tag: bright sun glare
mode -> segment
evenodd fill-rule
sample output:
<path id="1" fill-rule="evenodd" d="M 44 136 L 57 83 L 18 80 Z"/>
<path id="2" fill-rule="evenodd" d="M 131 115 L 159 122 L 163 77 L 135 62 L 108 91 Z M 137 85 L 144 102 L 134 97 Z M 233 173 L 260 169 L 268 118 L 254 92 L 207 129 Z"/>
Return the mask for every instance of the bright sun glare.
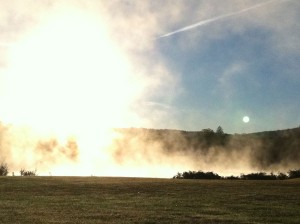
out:
<path id="1" fill-rule="evenodd" d="M 34 129 L 39 133 L 54 135 L 64 139 L 71 135 L 76 137 L 82 149 L 85 153 L 80 155 L 84 167 L 91 162 L 88 158 L 105 156 L 99 154 L 99 148 L 108 144 L 112 137 L 105 131 L 113 127 L 125 126 L 133 119 L 130 110 L 130 105 L 138 94 L 139 86 L 131 71 L 130 64 L 127 59 L 110 39 L 107 31 L 100 18 L 74 10 L 68 12 L 64 11 L 51 16 L 22 40 L 11 47 L 9 66 L 4 77 L 5 87 L 0 96 L 2 104 L 0 115 L 2 121 L 10 124 L 27 126 Z"/>
<path id="2" fill-rule="evenodd" d="M 124 57 L 110 40 L 103 25 L 92 17 L 77 12 L 70 12 L 69 14 L 57 15 L 35 30 L 27 37 L 13 47 L 11 51 L 10 67 L 6 79 L 6 90 L 4 94 L 5 108 L 1 115 L 7 122 L 28 125 L 40 128 L 46 128 L 62 130 L 69 132 L 75 128 L 90 128 L 90 124 L 98 124 L 104 127 L 111 127 L 124 122 L 124 117 L 119 117 L 127 108 L 133 96 L 135 88 L 132 83 L 129 66 Z"/>

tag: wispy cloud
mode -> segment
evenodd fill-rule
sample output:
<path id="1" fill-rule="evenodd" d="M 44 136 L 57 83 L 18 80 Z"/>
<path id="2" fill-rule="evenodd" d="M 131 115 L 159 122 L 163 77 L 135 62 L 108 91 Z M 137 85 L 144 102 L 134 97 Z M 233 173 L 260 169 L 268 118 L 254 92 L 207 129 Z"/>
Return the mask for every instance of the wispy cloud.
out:
<path id="1" fill-rule="evenodd" d="M 234 88 L 236 84 L 234 80 L 238 78 L 236 77 L 243 76 L 247 68 L 247 64 L 245 62 L 239 61 L 231 64 L 220 76 L 217 81 L 218 81 L 218 83 L 217 88 L 219 92 L 222 92 L 222 96 L 227 100 L 231 99 L 237 89 Z"/>

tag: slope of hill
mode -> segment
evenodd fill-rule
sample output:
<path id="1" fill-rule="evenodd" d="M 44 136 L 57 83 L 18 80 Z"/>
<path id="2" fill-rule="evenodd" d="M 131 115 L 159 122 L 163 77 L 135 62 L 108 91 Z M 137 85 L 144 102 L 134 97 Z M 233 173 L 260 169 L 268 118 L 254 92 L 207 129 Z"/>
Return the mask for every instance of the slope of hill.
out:
<path id="1" fill-rule="evenodd" d="M 132 158 L 138 158 L 137 154 L 151 161 L 156 156 L 163 158 L 167 155 L 171 157 L 175 155 L 184 157 L 189 156 L 191 163 L 199 164 L 199 169 L 202 169 L 201 164 L 212 164 L 216 166 L 234 166 L 237 164 L 245 164 L 250 168 L 269 171 L 276 170 L 286 170 L 300 167 L 300 128 L 296 128 L 284 130 L 262 132 L 247 134 L 227 134 L 221 131 L 214 132 L 210 129 L 194 132 L 175 130 L 167 130 L 146 129 L 133 128 L 129 129 L 116 129 L 121 136 L 114 141 L 114 153 L 116 160 L 120 161 Z"/>

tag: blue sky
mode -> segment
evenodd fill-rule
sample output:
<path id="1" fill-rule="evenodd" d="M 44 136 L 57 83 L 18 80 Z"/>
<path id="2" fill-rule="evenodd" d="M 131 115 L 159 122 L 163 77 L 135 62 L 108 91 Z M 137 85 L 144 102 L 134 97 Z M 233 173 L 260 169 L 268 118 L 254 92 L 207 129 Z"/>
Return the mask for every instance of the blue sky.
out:
<path id="1" fill-rule="evenodd" d="M 289 11 L 299 9 L 299 3 L 295 1 L 274 1 L 268 5 L 238 15 L 223 19 L 179 33 L 159 39 L 156 47 L 163 55 L 169 68 L 180 74 L 181 86 L 184 90 L 173 102 L 175 111 L 185 111 L 175 116 L 183 116 L 179 120 L 182 128 L 195 130 L 207 127 L 214 129 L 219 125 L 231 133 L 238 132 L 250 132 L 288 128 L 299 126 L 300 118 L 300 105 L 299 101 L 300 85 L 299 67 L 300 53 L 298 44 L 289 43 L 290 39 L 299 40 L 298 24 L 292 21 L 289 28 L 285 27 L 277 28 L 282 24 L 276 24 L 277 17 L 282 17 L 281 13 L 286 12 L 285 16 L 289 17 Z M 268 15 L 267 19 L 256 24 L 249 24 L 242 20 L 250 14 L 259 16 L 263 13 Z M 270 21 L 275 20 L 272 26 L 281 31 L 275 32 L 273 27 L 267 27 L 263 24 Z M 236 31 L 234 27 L 229 27 L 228 24 L 234 24 L 239 23 L 243 30 Z M 250 122 L 246 124 L 242 122 L 242 117 L 246 115 L 250 117 Z M 218 28 L 219 35 L 211 37 L 210 31 Z M 192 46 L 185 50 L 184 41 L 188 42 L 193 41 Z M 272 9 L 275 3 L 279 9 L 269 13 Z M 299 18 L 300 14 L 296 13 L 294 19 Z M 278 45 L 282 45 L 284 49 L 278 49 Z M 273 38 L 278 38 L 275 43 Z"/>
<path id="2" fill-rule="evenodd" d="M 197 111 L 202 116 L 207 117 L 209 121 L 205 121 L 213 127 L 219 124 L 229 129 L 235 128 L 239 129 L 242 121 L 242 116 L 247 115 L 251 116 L 251 123 L 245 124 L 245 131 L 266 130 L 298 126 L 299 120 L 299 111 L 300 105 L 298 98 L 300 91 L 299 80 L 294 80 L 297 74 L 299 66 L 297 62 L 298 55 L 287 55 L 282 59 L 269 45 L 269 33 L 259 29 L 253 29 L 249 28 L 245 33 L 238 35 L 233 33 L 223 38 L 215 40 L 208 40 L 205 46 L 196 46 L 188 52 L 184 52 L 180 48 L 176 48 L 176 42 L 178 37 L 169 37 L 161 41 L 158 47 L 165 56 L 170 67 L 181 74 L 182 87 L 186 91 L 175 100 L 176 107 L 186 110 L 190 110 L 195 118 L 195 125 L 190 128 L 196 128 L 200 126 L 203 118 L 198 118 Z M 198 30 L 186 31 L 189 32 L 205 32 L 205 28 L 199 27 Z M 164 42 L 171 42 L 173 46 L 171 46 Z M 185 32 L 178 34 L 184 36 Z M 257 124 L 251 125 L 252 122 Z"/>
<path id="3" fill-rule="evenodd" d="M 1 9 L 0 16 L 0 75 L 1 87 L 0 98 L 3 110 L 0 114 L 0 120 L 9 123 L 33 125 L 43 123 L 45 117 L 58 121 L 45 124 L 52 127 L 53 123 L 65 124 L 64 129 L 77 129 L 76 122 L 88 129 L 86 120 L 96 126 L 142 127 L 191 130 L 216 129 L 220 124 L 226 133 L 243 133 L 299 127 L 300 123 L 300 62 L 300 26 L 300 2 L 296 0 L 274 0 L 269 1 L 247 0 L 204 0 L 128 1 L 124 0 L 106 1 L 51 1 L 37 3 L 29 0 L 24 2 L 0 0 Z M 201 25 L 167 36 L 163 36 L 197 23 Z M 245 116 L 249 116 L 251 122 L 245 123 L 241 120 Z"/>

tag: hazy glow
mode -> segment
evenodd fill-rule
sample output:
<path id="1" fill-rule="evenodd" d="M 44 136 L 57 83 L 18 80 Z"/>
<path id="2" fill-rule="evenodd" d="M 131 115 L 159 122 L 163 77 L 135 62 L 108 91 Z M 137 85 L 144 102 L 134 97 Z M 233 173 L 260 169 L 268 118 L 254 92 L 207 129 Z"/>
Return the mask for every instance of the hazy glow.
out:
<path id="1" fill-rule="evenodd" d="M 129 61 L 109 38 L 107 28 L 101 23 L 101 19 L 77 10 L 65 11 L 52 15 L 23 39 L 10 48 L 9 66 L 2 77 L 3 81 L 3 87 L 0 95 L 1 103 L 0 117 L 3 122 L 19 126 L 28 127 L 40 136 L 55 136 L 61 143 L 71 136 L 78 142 L 80 150 L 80 174 L 90 175 L 92 168 L 93 160 L 99 159 L 108 161 L 107 154 L 104 150 L 110 143 L 113 137 L 110 128 L 115 127 L 122 127 L 132 123 L 135 117 L 130 110 L 130 106 L 139 94 L 140 84 L 137 78 L 133 77 Z M 55 175 L 60 175 L 74 173 L 75 168 L 68 163 L 54 168 Z"/>
<path id="2" fill-rule="evenodd" d="M 248 116 L 244 116 L 243 118 L 243 122 L 246 123 L 247 123 L 251 120 L 250 119 Z"/>
<path id="3" fill-rule="evenodd" d="M 18 172 L 21 168 L 33 170 L 37 169 L 38 175 L 97 175 L 171 177 L 179 171 L 203 169 L 229 173 L 250 170 L 251 148 L 260 148 L 261 143 L 254 140 L 241 159 L 239 138 L 233 139 L 228 146 L 232 153 L 228 155 L 229 150 L 212 147 L 209 154 L 204 155 L 192 152 L 187 147 L 186 140 L 178 134 L 167 148 L 174 148 L 175 155 L 165 150 L 161 142 L 152 139 L 145 131 L 118 142 L 122 137 L 120 132 L 115 132 L 110 128 L 137 127 L 164 129 L 199 130 L 221 126 L 226 133 L 252 132 L 276 125 L 286 125 L 296 122 L 298 107 L 296 103 L 292 103 L 291 114 L 283 110 L 295 99 L 277 92 L 272 96 L 282 80 L 291 76 L 296 82 L 289 79 L 289 83 L 298 83 L 298 64 L 293 60 L 299 51 L 298 41 L 299 33 L 295 28 L 298 24 L 298 15 L 295 1 L 283 1 L 269 0 L 256 4 L 250 0 L 244 1 L 233 0 L 229 5 L 227 1 L 193 1 L 191 5 L 183 1 L 131 1 L 28 1 L 12 1 L 1 2 L 0 21 L 0 162 L 7 162 L 11 172 Z M 252 97 L 257 90 L 257 95 L 266 95 L 266 102 L 271 102 L 277 94 L 283 96 L 279 110 L 278 104 L 270 107 L 277 115 L 270 117 L 268 112 L 260 112 L 265 103 Z M 170 30 L 181 26 L 185 27 L 166 35 L 191 30 L 174 38 L 155 38 Z M 251 125 L 246 124 L 250 119 L 244 114 L 253 114 L 252 107 L 261 115 L 250 121 Z M 278 76 L 271 85 L 262 73 Z M 293 97 L 297 95 L 298 86 L 293 85 L 291 91 Z M 288 19 L 282 20 L 282 15 L 288 15 Z M 166 134 L 165 139 L 174 138 Z M 261 45 L 265 53 L 261 55 Z"/>
<path id="4" fill-rule="evenodd" d="M 134 176 L 161 176 L 168 177 L 185 167 L 178 165 L 174 166 L 171 160 L 166 164 L 146 162 L 142 155 L 138 161 L 130 161 L 125 164 L 120 164 L 115 159 L 113 154 L 112 141 L 117 137 L 112 128 L 120 127 L 143 126 L 143 122 L 148 123 L 153 121 L 142 120 L 138 114 L 139 106 L 137 102 L 140 98 L 147 100 L 145 94 L 150 88 L 163 87 L 160 82 L 168 80 L 167 85 L 171 86 L 171 80 L 167 79 L 168 73 L 160 63 L 142 65 L 118 43 L 113 41 L 106 19 L 91 10 L 86 11 L 71 7 L 64 7 L 54 10 L 49 14 L 16 43 L 10 45 L 9 50 L 8 66 L 0 76 L 1 80 L 0 98 L 1 102 L 0 121 L 12 125 L 7 134 L 7 157 L 10 163 L 11 171 L 16 173 L 22 168 L 33 170 L 37 169 L 38 175 L 85 175 Z"/>
<path id="5" fill-rule="evenodd" d="M 133 96 L 135 89 L 134 83 L 130 74 L 130 68 L 125 58 L 108 38 L 105 28 L 100 22 L 86 15 L 70 12 L 70 14 L 58 15 L 48 21 L 36 30 L 29 36 L 14 46 L 11 52 L 10 67 L 6 75 L 6 90 L 2 99 L 5 103 L 1 112 L 1 116 L 4 121 L 15 124 L 23 124 L 32 126 L 40 129 L 45 127 L 69 133 L 75 129 L 90 128 L 91 124 L 95 126 L 99 125 L 106 128 L 122 124 L 126 121 L 120 116 L 127 108 Z"/>

